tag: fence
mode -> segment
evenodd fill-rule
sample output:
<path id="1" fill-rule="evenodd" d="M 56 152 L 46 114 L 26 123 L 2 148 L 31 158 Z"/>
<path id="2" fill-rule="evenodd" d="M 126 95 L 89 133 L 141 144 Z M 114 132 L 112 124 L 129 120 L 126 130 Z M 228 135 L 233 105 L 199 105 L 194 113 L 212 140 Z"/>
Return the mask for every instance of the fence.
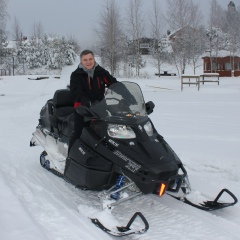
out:
<path id="1" fill-rule="evenodd" d="M 24 60 L 20 58 L 13 56 L 0 56 L 0 76 L 20 75 L 24 75 L 25 73 L 25 69 Z"/>

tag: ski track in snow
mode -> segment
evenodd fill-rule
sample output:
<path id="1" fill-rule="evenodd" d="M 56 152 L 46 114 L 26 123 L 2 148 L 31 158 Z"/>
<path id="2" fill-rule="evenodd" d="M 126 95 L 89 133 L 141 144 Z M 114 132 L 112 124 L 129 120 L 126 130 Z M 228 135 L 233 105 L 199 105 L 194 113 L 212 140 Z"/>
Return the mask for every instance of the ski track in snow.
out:
<path id="1" fill-rule="evenodd" d="M 0 94 L 6 94 L 0 98 L 0 108 L 1 114 L 0 123 L 1 129 L 0 146 L 1 154 L 0 183 L 1 189 L 0 212 L 0 232 L 3 236 L 3 240 L 22 239 L 31 239 L 38 240 L 42 239 L 59 240 L 79 239 L 83 240 L 102 239 L 120 239 L 108 235 L 97 228 L 82 214 L 78 212 L 78 208 L 93 207 L 99 208 L 97 192 L 80 190 L 44 169 L 39 165 L 39 156 L 42 151 L 41 147 L 29 148 L 29 142 L 38 122 L 40 109 L 53 94 L 56 89 L 65 88 L 69 81 L 69 76 L 66 70 L 66 75 L 62 75 L 61 79 L 52 79 L 39 81 L 27 80 L 27 76 L 13 77 L 5 77 L 0 82 Z M 182 160 L 188 172 L 192 187 L 205 194 L 212 200 L 223 187 L 229 188 L 240 199 L 239 189 L 240 175 L 239 151 L 240 135 L 239 123 L 240 117 L 239 79 L 224 80 L 220 80 L 220 86 L 207 85 L 201 88 L 199 92 L 194 88 L 185 87 L 183 93 L 175 82 L 180 80 L 175 77 L 170 81 L 158 80 L 147 80 L 129 79 L 136 82 L 141 86 L 146 101 L 153 100 L 156 105 L 154 113 L 150 117 L 158 130 L 166 139 Z M 239 203 L 235 206 L 212 213 L 202 211 L 177 201 L 166 195 L 161 198 L 150 194 L 140 196 L 115 207 L 112 212 L 121 225 L 126 225 L 129 218 L 137 211 L 141 211 L 149 222 L 150 227 L 147 233 L 140 235 L 125 236 L 121 239 L 155 240 L 160 239 L 197 240 L 204 239 L 235 240 L 240 238 L 240 210 Z"/>

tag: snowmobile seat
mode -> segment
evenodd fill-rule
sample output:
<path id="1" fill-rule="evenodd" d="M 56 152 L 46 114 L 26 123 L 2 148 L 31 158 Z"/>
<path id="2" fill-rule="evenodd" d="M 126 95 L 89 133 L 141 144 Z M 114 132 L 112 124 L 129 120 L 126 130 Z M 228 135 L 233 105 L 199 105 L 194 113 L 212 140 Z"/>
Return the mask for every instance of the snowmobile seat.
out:
<path id="1" fill-rule="evenodd" d="M 56 91 L 53 97 L 53 103 L 54 107 L 58 108 L 63 107 L 68 107 L 66 106 L 73 107 L 73 100 L 69 89 L 61 89 Z"/>
<path id="2" fill-rule="evenodd" d="M 73 104 L 73 100 L 69 89 L 60 89 L 55 92 L 52 102 L 53 102 L 53 113 L 51 117 L 50 115 L 50 121 L 53 127 L 54 132 L 60 136 L 63 134 L 69 138 L 71 134 L 73 129 L 73 117 L 69 115 L 73 115 L 74 109 Z M 68 127 L 70 128 L 72 129 L 68 129 Z M 72 122 L 71 123 L 71 124 L 68 123 Z"/>
<path id="3" fill-rule="evenodd" d="M 52 99 L 49 99 L 42 109 L 41 108 L 40 115 L 39 124 L 45 128 L 46 129 L 50 131 L 50 132 L 53 131 L 53 128 L 51 123 L 50 122 L 49 118 L 53 113 L 53 108 Z"/>

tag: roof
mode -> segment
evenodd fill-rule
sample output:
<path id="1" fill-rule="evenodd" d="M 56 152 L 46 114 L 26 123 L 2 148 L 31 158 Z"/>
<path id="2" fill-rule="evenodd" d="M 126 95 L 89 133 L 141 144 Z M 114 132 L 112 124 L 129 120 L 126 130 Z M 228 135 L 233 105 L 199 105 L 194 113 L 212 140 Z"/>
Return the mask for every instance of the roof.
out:
<path id="1" fill-rule="evenodd" d="M 218 50 L 217 57 L 223 57 L 221 58 L 225 57 L 228 57 L 233 55 L 228 51 L 226 50 L 220 50 L 219 52 Z M 234 56 L 239 57 L 240 57 L 240 53 L 239 52 L 235 52 L 234 55 Z M 203 55 L 203 59 L 205 57 L 210 57 L 209 53 L 205 53 L 207 54 Z M 216 56 L 216 52 L 214 51 L 212 51 L 212 57 Z"/>
<path id="2" fill-rule="evenodd" d="M 16 41 L 8 41 L 7 46 L 4 48 L 8 49 L 12 49 L 16 48 Z"/>

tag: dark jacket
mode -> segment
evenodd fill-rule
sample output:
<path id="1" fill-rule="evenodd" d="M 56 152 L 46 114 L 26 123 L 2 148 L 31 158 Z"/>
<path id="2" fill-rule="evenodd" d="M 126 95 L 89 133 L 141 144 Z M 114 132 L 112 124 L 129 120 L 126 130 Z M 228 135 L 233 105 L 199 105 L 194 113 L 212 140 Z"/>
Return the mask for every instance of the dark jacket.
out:
<path id="1" fill-rule="evenodd" d="M 70 90 L 72 94 L 74 102 L 74 106 L 75 108 L 80 105 L 87 106 L 89 106 L 96 101 L 100 101 L 104 98 L 105 90 L 105 86 L 109 87 L 112 83 L 119 82 L 112 76 L 111 76 L 109 72 L 103 68 L 101 66 L 97 65 L 94 72 L 93 78 L 89 77 L 88 76 L 88 75 L 83 69 L 78 67 L 74 72 L 72 72 L 70 80 Z"/>

